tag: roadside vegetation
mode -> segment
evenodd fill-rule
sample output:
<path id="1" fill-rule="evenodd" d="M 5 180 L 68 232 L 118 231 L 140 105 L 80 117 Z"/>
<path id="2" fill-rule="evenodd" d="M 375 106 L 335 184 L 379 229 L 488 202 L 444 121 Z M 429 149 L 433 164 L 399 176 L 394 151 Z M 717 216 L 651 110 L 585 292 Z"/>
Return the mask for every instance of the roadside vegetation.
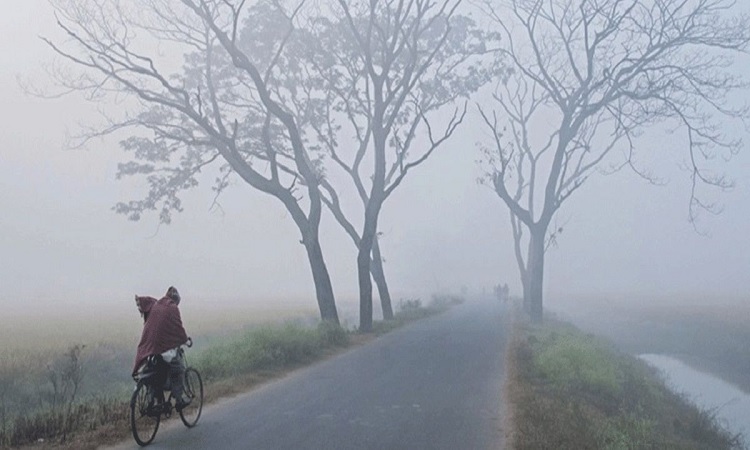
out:
<path id="1" fill-rule="evenodd" d="M 0 367 L 0 448 L 25 446 L 67 448 L 91 448 L 129 438 L 129 397 L 133 382 L 129 380 L 131 358 L 115 356 L 121 354 L 132 357 L 133 348 L 113 350 L 109 361 L 102 361 L 103 354 L 99 345 L 74 344 L 50 359 L 50 350 L 35 353 L 29 348 L 13 352 L 15 359 L 3 358 Z M 248 390 L 254 386 L 368 340 L 374 337 L 328 323 L 311 324 L 303 320 L 291 320 L 285 323 L 280 322 L 257 324 L 242 331 L 205 338 L 208 343 L 201 346 L 198 338 L 197 347 L 187 353 L 188 364 L 199 369 L 206 384 L 206 402 Z M 399 308 L 393 320 L 375 323 L 376 335 L 385 333 L 405 324 L 443 311 L 462 301 L 459 297 L 435 296 L 427 306 L 417 299 L 399 302 Z M 103 374 L 116 372 L 120 375 L 108 383 L 102 383 Z"/>
<path id="2" fill-rule="evenodd" d="M 744 298 L 731 299 L 717 297 L 713 298 L 672 298 L 636 306 L 622 302 L 611 307 L 617 308 L 615 314 L 604 314 L 600 307 L 590 305 L 586 314 L 570 314 L 570 319 L 582 328 L 607 337 L 624 350 L 634 354 L 653 353 L 669 355 L 678 358 L 697 369 L 711 373 L 739 387 L 746 392 L 750 392 L 750 329 L 747 325 L 750 320 L 750 306 Z"/>
<path id="3" fill-rule="evenodd" d="M 550 319 L 542 325 L 532 325 L 524 321 L 516 321 L 508 357 L 510 365 L 508 392 L 512 414 L 511 449 L 727 449 L 742 448 L 740 437 L 731 435 L 718 425 L 710 411 L 702 411 L 667 388 L 657 372 L 645 363 L 615 348 L 611 343 L 591 334 L 586 334 L 569 324 Z"/>

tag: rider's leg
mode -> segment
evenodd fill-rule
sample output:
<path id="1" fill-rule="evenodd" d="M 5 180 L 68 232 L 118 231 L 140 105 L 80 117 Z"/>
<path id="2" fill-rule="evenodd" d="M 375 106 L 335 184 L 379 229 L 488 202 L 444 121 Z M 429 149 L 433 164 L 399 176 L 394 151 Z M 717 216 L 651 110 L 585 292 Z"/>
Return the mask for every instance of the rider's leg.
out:
<path id="1" fill-rule="evenodd" d="M 184 358 L 181 352 L 178 352 L 177 356 L 170 361 L 170 373 L 171 391 L 173 396 L 176 400 L 178 408 L 189 402 L 189 398 L 183 395 L 184 391 L 184 381 L 185 367 Z"/>

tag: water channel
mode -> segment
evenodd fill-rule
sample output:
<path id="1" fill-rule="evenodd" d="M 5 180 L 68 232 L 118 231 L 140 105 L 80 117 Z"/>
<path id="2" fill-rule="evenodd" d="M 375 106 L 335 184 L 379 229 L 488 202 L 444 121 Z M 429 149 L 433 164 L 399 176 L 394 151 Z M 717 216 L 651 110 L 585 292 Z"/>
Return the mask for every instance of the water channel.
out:
<path id="1" fill-rule="evenodd" d="M 707 410 L 716 411 L 716 416 L 720 423 L 733 433 L 742 433 L 745 437 L 745 441 L 750 440 L 750 396 L 737 387 L 709 374 L 696 370 L 677 359 L 663 355 L 651 354 L 644 354 L 639 357 L 663 373 L 668 386 L 675 391 L 683 394 L 701 408 Z"/>

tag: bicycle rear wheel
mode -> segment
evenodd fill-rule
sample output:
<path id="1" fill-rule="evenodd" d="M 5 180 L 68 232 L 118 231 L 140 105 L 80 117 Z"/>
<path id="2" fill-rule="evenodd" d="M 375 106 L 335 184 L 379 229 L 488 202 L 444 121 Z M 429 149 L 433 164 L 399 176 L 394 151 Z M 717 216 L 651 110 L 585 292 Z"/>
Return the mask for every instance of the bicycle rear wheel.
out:
<path id="1" fill-rule="evenodd" d="M 190 404 L 184 407 L 179 413 L 182 421 L 186 427 L 191 427 L 195 426 L 201 415 L 203 403 L 203 385 L 199 372 L 193 368 L 187 368 L 185 372 L 184 394 L 190 399 Z"/>
<path id="2" fill-rule="evenodd" d="M 154 439 L 160 423 L 160 413 L 159 408 L 161 405 L 157 403 L 153 390 L 149 385 L 139 382 L 131 398 L 130 407 L 130 421 L 132 434 L 139 446 L 144 446 L 149 444 Z"/>

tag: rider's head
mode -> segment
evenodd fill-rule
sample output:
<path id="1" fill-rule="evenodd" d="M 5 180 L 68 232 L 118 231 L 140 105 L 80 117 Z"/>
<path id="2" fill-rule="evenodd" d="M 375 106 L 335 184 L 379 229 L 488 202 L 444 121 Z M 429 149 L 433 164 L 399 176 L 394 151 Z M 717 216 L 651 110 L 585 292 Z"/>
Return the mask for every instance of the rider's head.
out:
<path id="1" fill-rule="evenodd" d="M 178 291 L 174 286 L 170 286 L 167 291 L 166 296 L 173 300 L 175 303 L 179 305 L 180 301 L 180 295 Z"/>

